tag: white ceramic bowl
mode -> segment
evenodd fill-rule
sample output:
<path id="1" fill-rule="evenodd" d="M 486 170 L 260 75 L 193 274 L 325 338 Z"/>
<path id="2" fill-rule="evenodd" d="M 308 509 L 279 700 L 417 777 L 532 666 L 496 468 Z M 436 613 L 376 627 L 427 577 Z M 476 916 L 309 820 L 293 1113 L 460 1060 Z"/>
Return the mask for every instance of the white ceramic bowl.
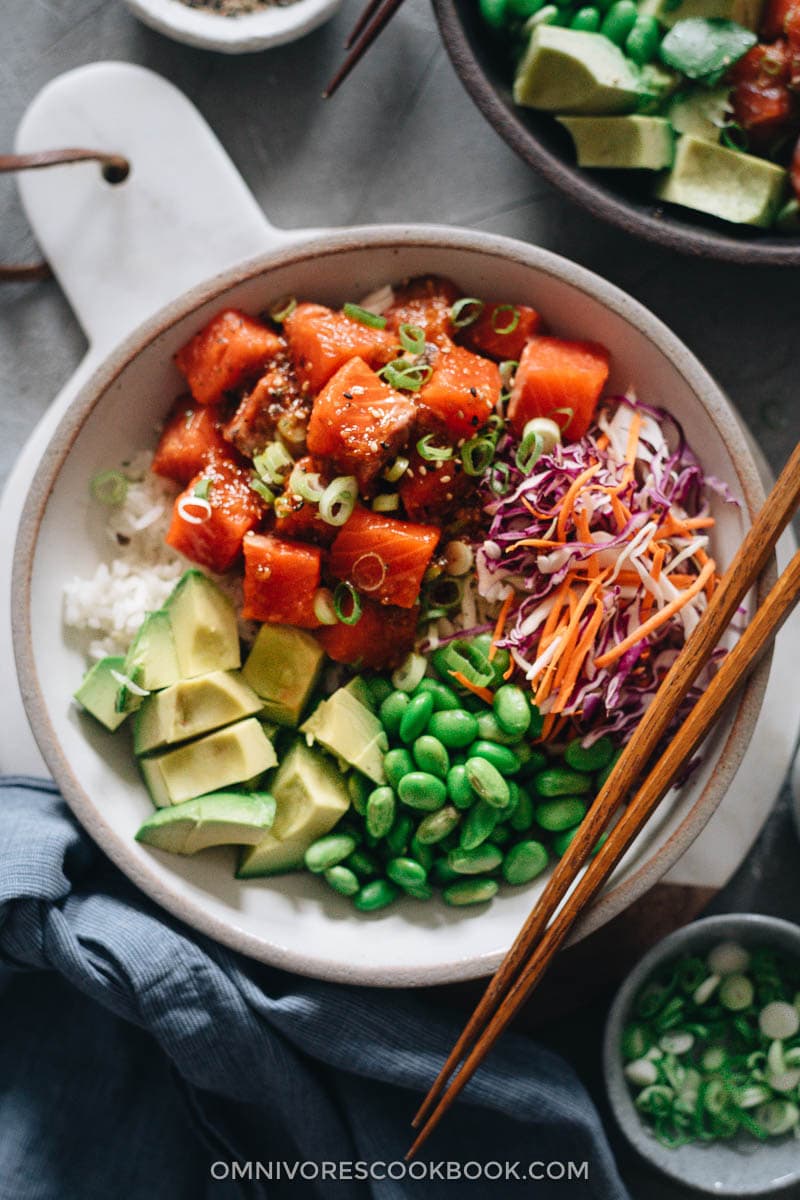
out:
<path id="1" fill-rule="evenodd" d="M 693 1143 L 672 1150 L 662 1145 L 645 1126 L 635 1108 L 624 1074 L 619 1042 L 632 1004 L 641 987 L 663 964 L 684 954 L 704 954 L 721 941 L 734 941 L 748 948 L 766 946 L 800 958 L 800 926 L 776 918 L 752 914 L 733 914 L 710 917 L 691 924 L 666 937 L 647 953 L 624 981 L 610 1009 L 605 1032 L 603 1054 L 606 1085 L 614 1117 L 630 1142 L 644 1158 L 681 1184 L 722 1197 L 776 1196 L 789 1186 L 800 1183 L 800 1154 L 797 1140 L 793 1135 L 763 1143 L 743 1136 L 730 1142 Z"/>
<path id="2" fill-rule="evenodd" d="M 232 17 L 186 5 L 179 0 L 124 0 L 135 15 L 150 27 L 181 43 L 231 54 L 254 52 L 293 41 L 312 31 L 331 17 L 341 4 L 341 0 L 299 0 Z"/>
<path id="3" fill-rule="evenodd" d="M 383 913 L 364 917 L 313 877 L 303 874 L 246 883 L 233 879 L 233 853 L 224 849 L 185 859 L 141 847 L 132 837 L 150 808 L 126 737 L 107 734 L 69 702 L 84 665 L 80 650 L 65 639 L 59 608 L 63 584 L 72 574 L 90 575 L 108 550 L 102 539 L 102 515 L 90 504 L 87 483 L 98 470 L 116 464 L 125 453 L 155 444 L 155 429 L 182 385 L 171 356 L 224 303 L 258 313 L 272 299 L 290 293 L 334 304 L 357 298 L 382 283 L 425 272 L 450 276 L 469 294 L 529 303 L 541 310 L 555 333 L 600 341 L 612 350 L 612 390 L 633 384 L 644 399 L 672 410 L 713 475 L 728 480 L 741 506 L 716 503 L 715 555 L 723 566 L 732 557 L 764 496 L 756 468 L 731 408 L 707 373 L 678 339 L 636 301 L 589 272 L 546 251 L 504 238 L 440 227 L 374 227 L 326 235 L 252 261 L 190 292 L 136 332 L 90 380 L 53 436 L 28 494 L 16 547 L 13 594 L 15 652 L 26 709 L 42 753 L 76 815 L 109 856 L 150 896 L 193 926 L 256 958 L 314 976 L 375 985 L 422 985 L 479 976 L 495 969 L 543 887 L 541 879 L 527 888 L 507 889 L 485 910 L 452 910 L 441 904 L 404 901 Z M 718 725 L 688 786 L 666 804 L 624 860 L 605 894 L 583 922 L 580 935 L 600 926 L 652 886 L 696 837 L 723 796 L 746 749 L 761 702 L 768 669 L 765 663 Z"/>

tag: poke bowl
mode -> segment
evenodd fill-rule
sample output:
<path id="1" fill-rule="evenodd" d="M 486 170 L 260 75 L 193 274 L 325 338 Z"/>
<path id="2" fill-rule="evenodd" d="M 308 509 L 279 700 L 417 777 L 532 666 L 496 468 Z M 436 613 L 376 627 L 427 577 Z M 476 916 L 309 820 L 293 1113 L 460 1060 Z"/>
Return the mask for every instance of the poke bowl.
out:
<path id="1" fill-rule="evenodd" d="M 653 191 L 666 172 L 653 169 L 589 169 L 577 165 L 575 146 L 566 126 L 573 118 L 565 117 L 563 126 L 552 112 L 516 104 L 513 96 L 514 64 L 506 44 L 489 30 L 476 4 L 463 0 L 433 0 L 444 44 L 462 84 L 491 125 L 519 156 L 558 189 L 593 214 L 631 233 L 684 253 L 740 263 L 797 266 L 800 262 L 800 236 L 797 231 L 781 233 L 727 220 L 659 199 Z M 732 155 L 741 133 L 732 118 L 730 138 L 721 148 Z M 614 143 L 607 130 L 600 140 L 601 158 Z M 687 5 L 687 16 L 703 15 L 708 5 Z M 671 14 L 669 20 L 683 15 L 679 5 L 660 5 Z M 741 192 L 741 181 L 723 189 L 728 198 Z M 676 146 L 673 162 L 677 162 L 681 139 L 668 130 L 668 137 Z M 786 180 L 783 185 L 781 204 L 793 193 Z M 797 102 L 787 90 L 787 102 L 797 116 Z M 727 10 L 725 4 L 715 6 L 716 17 Z M 639 7 L 648 13 L 653 6 L 647 0 Z M 599 38 L 599 33 L 580 33 L 581 37 Z M 699 92 L 713 94 L 710 88 L 699 86 Z M 692 139 L 691 151 L 703 151 Z M 728 166 L 737 163 L 723 155 Z M 604 13 L 609 5 L 597 5 Z M 583 116 L 576 124 L 591 120 Z M 533 0 L 531 8 L 541 7 Z M 575 31 L 563 30 L 569 37 Z"/>
<path id="2" fill-rule="evenodd" d="M 157 902 L 195 927 L 251 956 L 314 976 L 379 985 L 422 985 L 488 974 L 502 958 L 624 737 L 641 714 L 764 498 L 757 472 L 731 408 L 699 363 L 649 312 L 595 275 L 546 252 L 505 239 L 450 230 L 387 227 L 333 234 L 256 259 L 186 295 L 134 334 L 90 381 L 52 438 L 26 500 L 13 567 L 15 652 L 26 711 L 45 758 L 77 818 L 122 870 Z M 723 718 L 679 791 L 670 796 L 581 926 L 581 935 L 603 924 L 656 882 L 704 827 L 737 769 L 758 713 L 768 668 L 762 667 Z M 640 553 L 659 533 L 666 541 L 639 583 Z M 88 650 L 105 682 L 85 680 Z"/>

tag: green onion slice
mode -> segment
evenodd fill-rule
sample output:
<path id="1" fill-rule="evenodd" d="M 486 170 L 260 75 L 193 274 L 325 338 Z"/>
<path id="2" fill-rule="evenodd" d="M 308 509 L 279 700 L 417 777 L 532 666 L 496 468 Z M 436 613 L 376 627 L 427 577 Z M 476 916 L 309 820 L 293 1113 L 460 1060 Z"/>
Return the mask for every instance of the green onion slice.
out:
<path id="1" fill-rule="evenodd" d="M 478 320 L 485 306 L 483 301 L 476 298 L 469 297 L 460 299 L 453 304 L 450 311 L 451 322 L 457 328 L 462 329 L 468 327 Z"/>
<path id="2" fill-rule="evenodd" d="M 510 467 L 505 462 L 498 462 L 493 465 L 489 473 L 489 485 L 492 492 L 497 496 L 502 497 L 508 494 L 511 485 L 510 478 Z"/>
<path id="3" fill-rule="evenodd" d="M 515 462 L 520 472 L 526 475 L 530 473 L 543 452 L 543 440 L 538 431 L 533 430 L 524 434 L 523 438 L 515 453 Z"/>
<path id="4" fill-rule="evenodd" d="M 417 391 L 431 378 L 433 370 L 429 364 L 419 363 L 414 363 L 407 359 L 400 358 L 392 361 L 381 369 L 378 373 L 383 380 L 396 390 Z"/>
<path id="5" fill-rule="evenodd" d="M 335 625 L 339 619 L 337 613 L 335 606 L 333 593 L 327 588 L 318 588 L 315 593 L 313 603 L 313 610 L 316 617 L 323 625 Z"/>
<path id="6" fill-rule="evenodd" d="M 326 523 L 335 526 L 344 525 L 353 512 L 358 494 L 357 480 L 352 476 L 338 476 L 324 490 L 319 501 L 319 514 Z"/>
<path id="7" fill-rule="evenodd" d="M 128 486 L 128 481 L 120 470 L 107 470 L 98 473 L 90 480 L 90 492 L 94 499 L 109 507 L 115 507 L 121 505 L 127 496 Z"/>
<path id="8" fill-rule="evenodd" d="M 269 505 L 275 504 L 276 496 L 275 492 L 259 477 L 257 473 L 253 472 L 249 481 L 250 488 L 264 500 Z"/>
<path id="9" fill-rule="evenodd" d="M 360 618 L 362 610 L 361 601 L 357 591 L 350 583 L 342 581 L 338 584 L 333 594 L 333 604 L 337 619 L 341 622 L 348 625 L 355 625 Z"/>
<path id="10" fill-rule="evenodd" d="M 193 496 L 201 499 L 208 500 L 211 486 L 211 480 L 207 477 L 205 477 L 197 483 L 193 489 Z"/>
<path id="11" fill-rule="evenodd" d="M 475 437 L 465 443 L 461 451 L 462 464 L 466 473 L 471 476 L 476 477 L 484 474 L 492 463 L 495 450 L 494 444 L 488 437 Z"/>
<path id="12" fill-rule="evenodd" d="M 345 303 L 343 306 L 343 312 L 345 316 L 369 327 L 382 330 L 386 328 L 387 322 L 387 318 L 353 303 Z"/>
<path id="13" fill-rule="evenodd" d="M 279 298 L 272 302 L 268 307 L 267 312 L 272 321 L 278 324 L 283 323 L 286 319 L 297 308 L 297 301 L 295 297 L 290 295 Z"/>
<path id="14" fill-rule="evenodd" d="M 435 435 L 431 434 L 427 434 L 417 442 L 416 447 L 417 451 L 421 458 L 427 461 L 445 461 L 453 457 L 453 448 L 449 446 L 438 446 L 433 444 Z"/>
<path id="15" fill-rule="evenodd" d="M 520 363 L 515 360 L 506 360 L 500 363 L 499 368 L 503 387 L 507 389 L 509 388 L 514 375 Z"/>
<path id="16" fill-rule="evenodd" d="M 289 488 L 293 493 L 300 495 L 303 499 L 312 503 L 318 503 L 325 491 L 325 486 L 320 475 L 314 472 L 308 472 L 299 464 L 295 464 L 292 470 L 289 481 Z"/>
<path id="17" fill-rule="evenodd" d="M 400 325 L 398 333 L 401 346 L 406 352 L 415 356 L 421 355 L 425 350 L 426 341 L 424 328 L 408 323 L 404 323 Z"/>
<path id="18" fill-rule="evenodd" d="M 392 512 L 399 510 L 400 498 L 397 493 L 381 493 L 374 498 L 371 505 L 373 511 L 378 512 Z"/>
<path id="19" fill-rule="evenodd" d="M 500 335 L 508 335 L 515 331 L 519 324 L 520 316 L 519 310 L 515 306 L 508 304 L 503 304 L 495 307 L 492 313 L 491 322 L 493 331 Z"/>
<path id="20" fill-rule="evenodd" d="M 397 456 L 393 462 L 385 468 L 382 474 L 385 480 L 392 483 L 397 482 L 404 474 L 409 466 L 409 459 L 403 456 Z"/>
<path id="21" fill-rule="evenodd" d="M 567 417 L 567 419 L 563 426 L 560 427 L 563 434 L 569 427 L 575 415 L 573 407 L 561 407 L 553 410 L 552 416 L 563 415 Z"/>
<path id="22" fill-rule="evenodd" d="M 281 486 L 288 471 L 292 470 L 293 460 L 285 448 L 280 442 L 273 442 L 268 444 L 262 452 L 253 458 L 253 466 L 260 478 L 268 483 Z"/>

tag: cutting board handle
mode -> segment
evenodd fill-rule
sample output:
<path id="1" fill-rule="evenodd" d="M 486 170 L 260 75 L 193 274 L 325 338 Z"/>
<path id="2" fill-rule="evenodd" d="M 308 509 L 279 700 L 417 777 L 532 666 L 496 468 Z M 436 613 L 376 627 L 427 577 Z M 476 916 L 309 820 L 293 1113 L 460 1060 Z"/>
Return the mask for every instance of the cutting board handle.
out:
<path id="1" fill-rule="evenodd" d="M 266 218 L 211 129 L 186 97 L 172 84 L 149 70 L 125 63 L 108 62 L 89 65 L 60 76 L 44 88 L 29 107 L 18 130 L 16 145 L 18 154 L 78 145 L 122 154 L 132 163 L 129 177 L 117 185 L 106 181 L 96 163 L 82 163 L 28 172 L 18 180 L 23 204 L 37 241 L 65 293 L 90 343 L 90 357 L 97 362 L 146 318 L 190 288 L 244 260 L 293 240 L 293 235 L 277 230 Z"/>

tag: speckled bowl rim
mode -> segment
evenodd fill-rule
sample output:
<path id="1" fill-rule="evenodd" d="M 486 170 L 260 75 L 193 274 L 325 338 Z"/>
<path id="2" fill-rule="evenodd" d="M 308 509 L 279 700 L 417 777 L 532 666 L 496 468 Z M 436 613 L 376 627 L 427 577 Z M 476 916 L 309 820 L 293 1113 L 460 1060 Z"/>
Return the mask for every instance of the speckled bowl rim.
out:
<path id="1" fill-rule="evenodd" d="M 662 220 L 638 207 L 635 202 L 602 187 L 589 171 L 565 160 L 545 146 L 517 112 L 504 104 L 473 53 L 459 15 L 457 0 L 432 0 L 442 39 L 453 66 L 464 87 L 492 127 L 521 158 L 540 173 L 554 186 L 592 214 L 627 232 L 686 254 L 749 265 L 800 266 L 800 237 L 780 243 L 777 239 L 741 241 L 720 231 L 691 226 L 691 216 L 680 216 L 672 211 Z"/>
<path id="2" fill-rule="evenodd" d="M 230 17 L 189 7 L 178 0 L 124 0 L 128 7 L 140 20 L 158 32 L 187 45 L 232 54 L 256 52 L 299 39 L 329 19 L 340 6 L 342 0 L 295 0 L 290 4 L 280 5 L 260 11 Z"/>
<path id="3" fill-rule="evenodd" d="M 800 1150 L 796 1172 L 782 1179 L 777 1192 L 774 1180 L 766 1181 L 763 1187 L 745 1187 L 740 1180 L 735 1190 L 717 1186 L 706 1188 L 695 1180 L 689 1180 L 674 1167 L 676 1153 L 663 1146 L 648 1134 L 632 1107 L 623 1107 L 618 1100 L 619 1094 L 628 1095 L 619 1049 L 621 1033 L 626 1017 L 637 991 L 662 963 L 686 949 L 715 942 L 715 930 L 720 939 L 736 939 L 738 929 L 751 942 L 763 934 L 768 943 L 770 933 L 780 932 L 795 943 L 800 958 L 800 926 L 783 919 L 761 914 L 731 913 L 703 918 L 671 933 L 647 952 L 626 977 L 615 996 L 607 1018 L 603 1042 L 603 1069 L 609 1101 L 616 1123 L 640 1155 L 670 1178 L 701 1193 L 724 1197 L 739 1197 L 763 1195 L 784 1195 L 786 1188 L 800 1181 Z M 723 1154 L 728 1148 L 721 1142 L 717 1150 Z M 769 1147 L 767 1143 L 763 1149 L 768 1153 Z"/>
<path id="4" fill-rule="evenodd" d="M 97 844 L 138 887 L 173 915 L 216 940 L 258 960 L 299 973 L 340 982 L 378 986 L 426 986 L 480 977 L 496 970 L 505 950 L 441 961 L 436 967 L 409 968 L 401 963 L 389 969 L 322 963 L 298 950 L 275 945 L 209 913 L 200 901 L 187 899 L 178 885 L 166 884 L 114 829 L 82 788 L 51 725 L 36 666 L 31 635 L 32 573 L 39 535 L 50 492 L 85 422 L 117 377 L 151 341 L 198 308 L 240 284 L 276 268 L 355 250 L 404 250 L 410 247 L 472 252 L 525 265 L 564 281 L 616 313 L 646 336 L 684 378 L 709 415 L 736 466 L 738 481 L 751 519 L 765 498 L 758 471 L 733 411 L 717 384 L 683 343 L 643 305 L 597 275 L 549 251 L 508 238 L 441 226 L 389 226 L 362 227 L 311 238 L 251 259 L 189 290 L 137 329 L 104 362 L 82 388 L 49 440 L 25 501 L 15 544 L 12 578 L 12 633 L 19 684 L 28 718 L 39 748 L 72 811 Z M 769 674 L 768 655 L 741 690 L 733 720 L 712 774 L 692 808 L 662 846 L 630 876 L 603 896 L 582 921 L 578 936 L 583 937 L 605 924 L 651 888 L 697 837 L 721 801 L 745 753 L 759 713 Z M 759 599 L 774 579 L 774 564 L 759 583 Z"/>

